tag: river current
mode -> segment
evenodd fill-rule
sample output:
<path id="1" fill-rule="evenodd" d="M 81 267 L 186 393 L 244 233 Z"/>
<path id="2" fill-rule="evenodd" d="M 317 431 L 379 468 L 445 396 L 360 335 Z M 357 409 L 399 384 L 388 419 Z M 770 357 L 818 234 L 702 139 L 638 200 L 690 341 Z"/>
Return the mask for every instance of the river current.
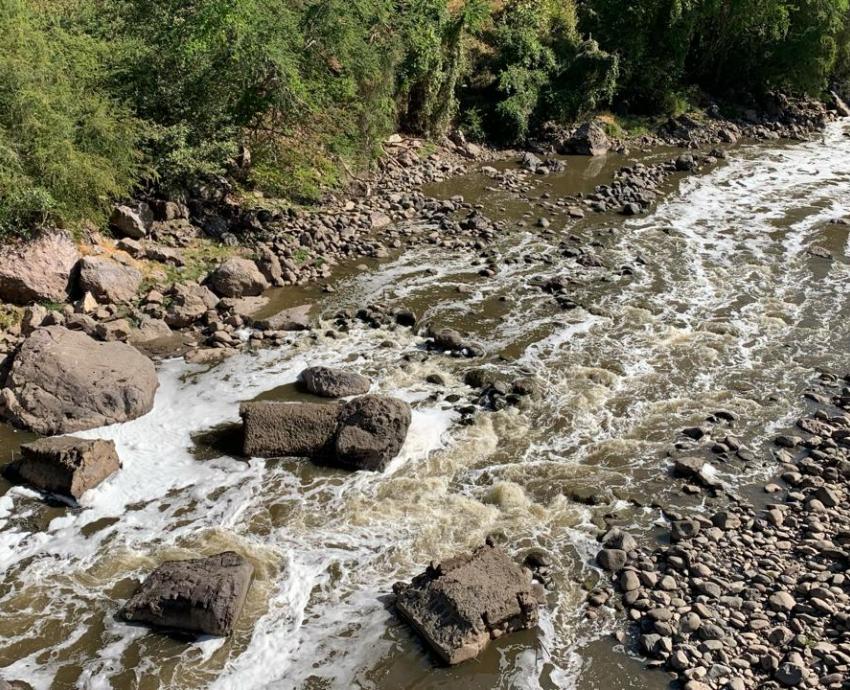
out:
<path id="1" fill-rule="evenodd" d="M 557 195 L 603 182 L 611 164 L 570 159 L 566 175 L 535 179 L 530 201 L 492 188 L 490 180 L 476 174 L 426 191 L 444 197 L 461 194 L 507 224 L 491 250 L 495 275 L 481 278 L 478 254 L 425 246 L 341 279 L 320 306 L 326 316 L 375 301 L 412 308 L 428 323 L 466 330 L 489 354 L 481 361 L 422 354 L 424 340 L 407 329 L 385 330 L 358 326 L 329 336 L 330 323 L 277 349 L 241 354 L 211 369 L 169 360 L 160 366 L 161 385 L 153 412 L 137 421 L 82 434 L 116 441 L 123 471 L 84 496 L 81 507 L 50 504 L 25 487 L 0 486 L 0 675 L 42 688 L 401 689 L 664 688 L 664 677 L 640 670 L 640 663 L 611 648 L 614 618 L 586 621 L 581 603 L 598 574 L 591 565 L 598 529 L 617 523 L 650 540 L 660 504 L 698 510 L 704 496 L 686 497 L 668 477 L 669 451 L 681 430 L 722 409 L 738 418 L 728 431 L 743 441 L 756 459 L 714 464 L 715 476 L 732 490 L 771 476 L 768 440 L 803 411 L 802 394 L 820 370 L 846 373 L 850 364 L 850 249 L 847 226 L 829 222 L 850 216 L 850 141 L 847 125 L 835 124 L 808 143 L 740 146 L 708 173 L 675 181 L 664 201 L 643 217 L 593 216 L 574 222 L 540 207 L 540 194 Z M 407 399 L 415 410 L 407 444 L 385 474 L 348 474 L 298 460 L 248 461 L 228 453 L 226 427 L 237 421 L 240 400 L 296 398 L 292 385 L 302 368 L 319 364 L 344 367 L 371 376 L 377 391 Z M 387 606 L 392 583 L 420 572 L 428 563 L 481 545 L 490 534 L 520 560 L 530 549 L 543 550 L 552 562 L 553 583 L 539 629 L 501 639 L 473 663 L 443 669 Z M 213 554 L 232 548 L 254 563 L 257 575 L 233 637 L 185 641 L 121 622 L 115 615 L 138 581 L 163 560 Z M 452 397 L 470 398 L 463 373 L 481 365 L 510 377 L 534 375 L 542 392 L 521 408 L 479 413 L 463 426 Z M 566 294 L 580 306 L 566 311 L 538 283 L 557 275 L 569 280 Z M 601 260 L 582 267 L 565 247 L 582 246 Z M 5 456 L 24 437 L 2 430 Z M 540 214 L 554 219 L 548 233 L 533 226 Z M 425 382 L 431 373 L 443 376 L 445 386 Z"/>

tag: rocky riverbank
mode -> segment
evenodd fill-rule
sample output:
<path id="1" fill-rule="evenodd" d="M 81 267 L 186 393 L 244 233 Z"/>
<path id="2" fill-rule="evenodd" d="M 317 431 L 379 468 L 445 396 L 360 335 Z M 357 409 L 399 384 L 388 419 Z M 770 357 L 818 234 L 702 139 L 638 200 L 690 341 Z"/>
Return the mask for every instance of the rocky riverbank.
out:
<path id="1" fill-rule="evenodd" d="M 638 545 L 634 539 L 618 531 L 606 535 L 596 562 L 612 576 L 613 587 L 596 590 L 589 597 L 591 609 L 613 602 L 631 623 L 628 636 L 618 633 L 619 639 L 648 659 L 649 666 L 665 669 L 688 690 L 801 687 L 839 689 L 850 687 L 850 516 L 850 391 L 847 380 L 825 375 L 818 390 L 808 394 L 813 412 L 797 421 L 797 432 L 776 437 L 773 454 L 780 468 L 776 481 L 762 487 L 769 497 L 765 507 L 757 507 L 745 498 L 731 495 L 727 505 L 715 514 L 665 512 L 670 541 L 654 548 Z M 706 434 L 702 446 L 718 443 Z"/>
<path id="2" fill-rule="evenodd" d="M 469 143 L 459 133 L 436 148 L 421 140 L 393 136 L 385 144 L 386 154 L 376 175 L 367 180 L 354 180 L 349 197 L 331 197 L 319 210 L 281 210 L 270 199 L 238 197 L 223 179 L 191 189 L 181 200 L 145 199 L 116 207 L 109 222 L 111 237 L 93 229 L 77 244 L 62 232 L 48 232 L 27 243 L 5 247 L 0 253 L 0 296 L 4 325 L 0 338 L 1 373 L 8 368 L 11 356 L 36 327 L 63 326 L 102 341 L 125 341 L 152 354 L 186 354 L 195 361 L 212 363 L 243 348 L 284 341 L 288 332 L 309 328 L 309 305 L 258 324 L 251 316 L 268 304 L 268 288 L 321 283 L 327 286 L 335 266 L 367 257 L 381 259 L 408 246 L 424 244 L 483 252 L 497 235 L 510 229 L 492 221 L 461 198 L 433 199 L 420 192 L 423 184 L 451 178 L 489 161 L 518 156 L 513 152 L 494 152 Z M 520 157 L 520 167 L 500 171 L 486 164 L 481 171 L 524 198 L 531 187 L 528 176 L 550 175 L 566 164 L 553 154 L 595 155 L 663 145 L 691 149 L 752 140 L 806 137 L 845 109 L 840 99 L 830 107 L 815 101 L 791 101 L 778 95 L 763 114 L 748 112 L 743 120 L 729 122 L 710 110 L 704 117 L 683 116 L 670 120 L 656 134 L 627 141 L 609 139 L 600 123 L 592 122 L 567 132 L 551 128 L 533 147 L 545 160 L 528 151 Z M 536 222 L 545 231 L 557 217 L 568 224 L 590 212 L 644 213 L 661 196 L 664 182 L 673 174 L 697 172 L 726 155 L 717 147 L 706 153 L 686 153 L 659 164 L 622 167 L 611 184 L 597 187 L 595 194 L 540 200 L 546 216 Z"/>
<path id="3" fill-rule="evenodd" d="M 6 489 L 1 513 L 9 587 L 3 594 L 4 676 L 50 683 L 56 671 L 78 683 L 99 673 L 118 686 L 141 658 L 160 684 L 231 682 L 250 671 L 249 685 L 345 682 L 350 677 L 385 688 L 434 683 L 460 687 L 568 685 L 578 676 L 574 662 L 587 663 L 579 687 L 627 687 L 608 648 L 596 661 L 577 648 L 600 623 L 583 620 L 584 583 L 596 580 L 594 526 L 626 525 L 635 536 L 647 533 L 660 505 L 675 522 L 697 521 L 703 537 L 713 529 L 700 516 L 729 511 L 726 490 L 758 470 L 765 430 L 789 412 L 811 367 L 836 368 L 845 346 L 846 231 L 829 220 L 850 214 L 839 194 L 846 185 L 846 127 L 836 124 L 804 144 L 742 148 L 724 164 L 678 187 L 678 158 L 704 154 L 664 148 L 640 160 L 674 167 L 651 214 L 628 222 L 590 209 L 590 185 L 615 173 L 619 158 L 567 159 L 564 177 L 535 173 L 528 201 L 516 203 L 476 173 L 424 192 L 434 197 L 463 193 L 449 221 L 492 214 L 493 241 L 483 232 L 467 252 L 463 227 L 453 236 L 436 223 L 411 236 L 412 247 L 374 271 L 343 272 L 327 295 L 285 287 L 269 294 L 261 261 L 249 248 L 215 244 L 208 268 L 174 292 L 161 285 L 160 317 L 171 333 L 194 342 L 187 358 L 247 351 L 218 367 L 139 363 L 131 346 L 79 333 L 76 310 L 63 323 L 34 329 L 14 356 L 9 400 L 22 420 L 46 419 L 45 430 L 111 423 L 90 436 L 115 445 L 93 449 L 88 438 L 25 446 L 18 476 L 28 484 Z M 236 554 L 254 568 L 245 599 L 222 600 L 221 615 L 185 630 L 230 634 L 203 665 L 192 656 L 200 647 L 126 627 L 136 593 L 142 611 L 195 576 L 211 583 L 225 554 Z M 155 247 L 149 236 L 101 243 L 101 254 L 79 248 L 73 278 L 121 309 L 135 308 L 123 288 L 135 277 L 150 259 L 122 265 L 117 248 Z M 600 564 L 626 570 L 639 542 L 611 531 Z M 392 612 L 393 582 L 414 630 L 448 662 L 477 654 L 477 662 L 443 669 Z M 390 396 L 400 404 L 334 403 L 338 395 Z M 224 307 L 259 304 L 271 296 L 272 304 L 231 323 Z M 465 597 L 465 584 L 485 582 L 492 605 Z M 556 202 L 569 193 L 588 216 L 580 223 Z M 69 350 L 105 377 L 90 388 Z M 266 462 L 244 446 L 246 430 L 276 458 Z M 505 555 L 477 558 L 474 551 L 489 537 Z M 640 671 L 635 687 L 666 684 L 663 675 Z M 614 587 L 598 588 L 592 601 L 618 603 Z M 443 612 L 454 609 L 457 637 L 441 623 Z M 13 448 L 32 437 L 2 429 Z M 535 155 L 552 168 L 564 158 L 542 153 Z M 147 620 L 172 630 L 186 620 Z M 35 414 L 35 406 L 55 403 L 52 415 Z M 520 563 L 546 583 L 545 593 L 536 585 Z M 600 682 L 589 666 L 611 667 Z M 602 606 L 594 613 L 610 621 L 614 612 Z M 188 270 L 194 248 L 181 247 Z M 123 369 L 139 371 L 139 379 L 125 380 Z M 156 589 L 134 587 L 151 576 Z M 676 453 L 663 456 L 672 437 Z M 28 611 L 27 601 L 48 602 Z"/>

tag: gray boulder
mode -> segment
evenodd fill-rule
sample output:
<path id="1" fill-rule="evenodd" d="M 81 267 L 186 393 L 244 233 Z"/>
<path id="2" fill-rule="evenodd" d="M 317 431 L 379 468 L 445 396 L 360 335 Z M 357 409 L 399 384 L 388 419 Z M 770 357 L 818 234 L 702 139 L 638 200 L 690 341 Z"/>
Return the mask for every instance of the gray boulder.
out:
<path id="1" fill-rule="evenodd" d="M 394 586 L 396 610 L 447 664 L 457 664 L 477 657 L 490 641 L 510 632 L 533 628 L 538 624 L 540 603 L 536 594 L 530 571 L 520 567 L 503 550 L 485 545 L 469 554 L 459 556 L 429 567 L 409 584 L 399 583 Z"/>
<path id="2" fill-rule="evenodd" d="M 253 566 L 241 556 L 233 552 L 225 552 L 208 558 L 165 562 L 148 577 L 122 609 L 121 615 L 127 621 L 144 623 L 163 629 L 225 637 L 231 633 L 244 605 L 253 574 Z"/>
<path id="3" fill-rule="evenodd" d="M 464 338 L 462 334 L 453 329 L 442 329 L 431 333 L 431 339 L 429 346 L 431 349 L 443 352 L 459 353 L 469 357 L 481 356 L 483 352 L 479 346 L 472 342 Z"/>
<path id="4" fill-rule="evenodd" d="M 166 324 L 172 328 L 187 328 L 199 320 L 209 311 L 216 308 L 220 300 L 210 289 L 195 283 L 176 284 L 171 291 L 172 298 L 165 318 Z"/>
<path id="5" fill-rule="evenodd" d="M 48 301 L 63 302 L 67 299 L 72 280 L 72 274 L 80 256 L 76 246 L 68 234 L 59 232 L 42 233 L 30 241 L 5 244 L 0 250 L 0 301 L 22 306 L 36 302 Z"/>
<path id="6" fill-rule="evenodd" d="M 147 204 L 141 203 L 134 207 L 127 205 L 119 205 L 114 208 L 109 220 L 109 227 L 119 236 L 138 240 L 143 238 L 147 235 L 153 220 L 153 215 Z"/>
<path id="7" fill-rule="evenodd" d="M 107 257 L 97 256 L 83 257 L 79 264 L 79 283 L 81 291 L 90 293 L 101 304 L 128 302 L 135 298 L 142 281 L 142 274 L 134 268 L 119 263 Z"/>
<path id="8" fill-rule="evenodd" d="M 270 285 L 281 286 L 285 284 L 283 273 L 283 268 L 279 259 L 269 248 L 264 248 L 259 251 L 257 261 L 257 266 L 264 276 Z"/>
<path id="9" fill-rule="evenodd" d="M 312 309 L 312 305 L 304 305 L 296 307 L 285 309 L 269 317 L 255 321 L 255 325 L 258 329 L 268 331 L 300 331 L 309 330 L 311 324 L 310 319 L 310 313 Z"/>
<path id="10" fill-rule="evenodd" d="M 269 284 L 255 262 L 241 257 L 231 257 L 222 264 L 209 276 L 208 281 L 211 288 L 218 295 L 224 297 L 236 297 L 255 296 L 259 295 L 268 288 Z"/>
<path id="11" fill-rule="evenodd" d="M 320 367 L 311 367 L 301 372 L 300 379 L 307 391 L 318 396 L 328 398 L 339 398 L 367 394 L 371 387 L 371 382 L 366 376 L 333 368 L 318 366 Z"/>
<path id="12" fill-rule="evenodd" d="M 142 345 L 171 338 L 174 334 L 164 320 L 156 319 L 147 316 L 143 316 L 136 327 L 132 328 L 128 338 L 129 343 L 135 345 Z"/>
<path id="13" fill-rule="evenodd" d="M 332 462 L 336 465 L 358 470 L 383 471 L 392 459 L 398 455 L 406 438 L 412 416 L 410 407 L 406 402 L 393 398 L 374 395 L 367 395 L 344 403 L 340 411 L 339 424 L 336 433 Z"/>
<path id="14" fill-rule="evenodd" d="M 21 346 L 6 377 L 5 386 L 0 392 L 0 411 L 15 425 L 46 435 L 65 434 L 131 420 L 147 414 L 152 408 L 159 381 L 153 363 L 132 346 L 118 342 L 100 343 L 83 333 L 55 325 L 35 331 Z"/>
<path id="15" fill-rule="evenodd" d="M 119 470 L 121 466 L 114 442 L 102 440 L 92 440 L 69 437 L 58 437 L 39 440 L 21 447 L 22 458 L 11 465 L 10 472 L 14 477 L 43 491 L 70 496 L 77 500 L 88 490 L 95 487 Z"/>
<path id="16" fill-rule="evenodd" d="M 327 454 L 331 446 L 336 432 L 339 410 L 337 405 L 302 403 L 252 402 L 243 404 L 240 409 L 244 429 L 243 452 L 247 457 L 319 457 Z"/>
<path id="17" fill-rule="evenodd" d="M 847 104 L 834 90 L 830 92 L 833 102 L 834 108 L 840 116 L 845 118 L 850 117 L 850 108 Z"/>
<path id="18" fill-rule="evenodd" d="M 560 146 L 559 153 L 590 156 L 598 156 L 606 154 L 610 150 L 611 145 L 607 135 L 602 127 L 596 122 L 589 122 L 582 125 L 566 140 Z"/>

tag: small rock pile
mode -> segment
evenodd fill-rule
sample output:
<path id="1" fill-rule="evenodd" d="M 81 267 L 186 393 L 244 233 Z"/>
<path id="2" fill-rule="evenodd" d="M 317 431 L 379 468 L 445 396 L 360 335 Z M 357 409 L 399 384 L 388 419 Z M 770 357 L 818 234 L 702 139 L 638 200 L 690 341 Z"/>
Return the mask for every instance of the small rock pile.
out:
<path id="1" fill-rule="evenodd" d="M 788 435 L 777 438 L 782 482 L 789 488 L 784 498 L 759 510 L 734 499 L 729 507 L 709 517 L 701 515 L 686 518 L 670 513 L 670 544 L 651 550 L 639 547 L 633 538 L 617 530 L 605 535 L 596 563 L 612 575 L 625 612 L 634 625 L 638 650 L 651 659 L 650 666 L 665 668 L 691 690 L 800 687 L 850 689 L 850 469 L 850 414 L 831 415 L 825 408 L 797 422 L 807 438 Z M 603 587 L 589 595 L 591 608 L 613 600 L 613 591 Z M 837 407 L 850 407 L 850 390 L 846 389 L 830 401 Z M 776 484 L 765 487 L 771 493 L 782 490 Z"/>

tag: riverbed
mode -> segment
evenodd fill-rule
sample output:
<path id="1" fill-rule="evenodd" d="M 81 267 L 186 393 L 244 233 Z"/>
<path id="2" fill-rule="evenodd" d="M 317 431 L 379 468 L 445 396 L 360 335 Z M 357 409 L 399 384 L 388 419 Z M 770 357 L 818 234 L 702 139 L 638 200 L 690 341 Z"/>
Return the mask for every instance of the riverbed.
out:
<path id="1" fill-rule="evenodd" d="M 332 689 L 665 688 L 667 680 L 611 646 L 616 616 L 587 620 L 582 602 L 598 575 L 592 564 L 598 530 L 615 523 L 651 541 L 661 505 L 698 510 L 706 496 L 685 496 L 669 476 L 669 451 L 682 430 L 721 410 L 732 414 L 729 430 L 755 457 L 715 464 L 715 476 L 732 491 L 772 475 L 768 441 L 804 410 L 803 393 L 820 370 L 847 373 L 850 347 L 848 226 L 830 222 L 850 215 L 850 139 L 847 126 L 837 123 L 807 143 L 740 145 L 705 173 L 671 181 L 666 198 L 647 215 L 632 219 L 594 213 L 576 221 L 546 205 L 563 194 L 590 193 L 630 158 L 568 159 L 567 172 L 534 180 L 527 198 L 498 188 L 477 173 L 425 190 L 436 197 L 462 195 L 506 228 L 482 255 L 421 245 L 387 261 L 348 270 L 322 299 L 323 326 L 280 347 L 238 355 L 214 367 L 198 367 L 174 359 L 162 363 L 155 409 L 143 419 L 81 435 L 115 440 L 124 465 L 120 473 L 83 497 L 81 506 L 48 503 L 26 487 L 0 487 L 0 671 L 5 678 L 25 680 L 37 688 L 282 688 Z M 300 398 L 293 385 L 302 368 L 319 364 L 344 367 L 372 377 L 376 391 L 401 397 L 413 405 L 413 421 L 406 446 L 384 475 L 348 474 L 297 460 L 262 461 L 241 459 L 229 443 L 241 400 Z M 491 535 L 520 560 L 532 550 L 546 552 L 554 575 L 539 629 L 498 640 L 475 662 L 446 670 L 393 614 L 388 600 L 393 582 L 411 578 L 429 563 L 482 544 Z M 213 554 L 232 548 L 253 562 L 257 575 L 233 637 L 186 641 L 120 622 L 115 614 L 142 577 L 163 560 Z M 374 302 L 414 309 L 423 324 L 462 329 L 488 353 L 477 361 L 425 353 L 423 336 L 404 328 L 335 327 L 333 314 Z M 479 412 L 466 424 L 459 409 L 474 393 L 463 381 L 468 369 L 484 366 L 507 380 L 535 376 L 541 391 L 519 407 Z M 550 278 L 560 278 L 571 308 L 541 288 Z M 10 454 L 27 436 L 2 430 L 3 453 Z M 632 155 L 645 163 L 669 153 Z"/>

